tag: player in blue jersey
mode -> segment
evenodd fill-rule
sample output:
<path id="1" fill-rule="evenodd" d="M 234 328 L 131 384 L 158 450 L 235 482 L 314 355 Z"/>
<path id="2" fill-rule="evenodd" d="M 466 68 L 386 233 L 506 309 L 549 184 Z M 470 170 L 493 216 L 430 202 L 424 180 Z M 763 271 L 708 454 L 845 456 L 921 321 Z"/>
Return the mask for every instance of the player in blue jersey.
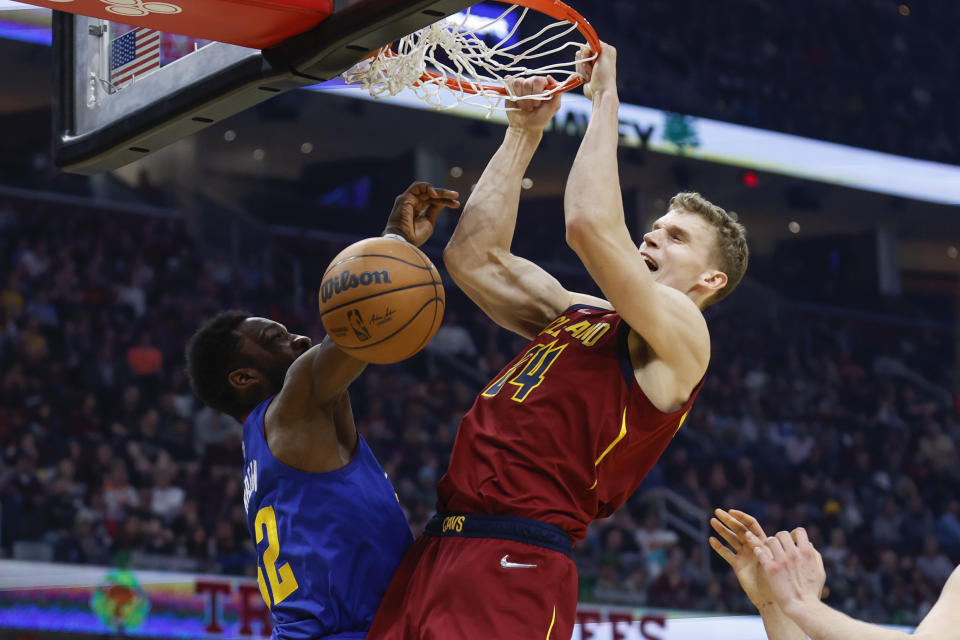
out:
<path id="1" fill-rule="evenodd" d="M 357 433 L 347 388 L 366 365 L 339 349 L 328 337 L 314 347 L 308 337 L 292 334 L 281 324 L 240 311 L 226 311 L 209 320 L 191 339 L 187 347 L 188 372 L 193 390 L 203 402 L 243 423 L 244 468 L 244 505 L 250 532 L 256 544 L 258 585 L 274 619 L 273 637 L 283 639 L 364 639 L 386 587 L 413 537 L 392 486 L 363 438 Z M 459 207 L 458 193 L 417 182 L 398 197 L 384 230 L 419 246 L 431 236 L 437 216 L 444 207 Z"/>

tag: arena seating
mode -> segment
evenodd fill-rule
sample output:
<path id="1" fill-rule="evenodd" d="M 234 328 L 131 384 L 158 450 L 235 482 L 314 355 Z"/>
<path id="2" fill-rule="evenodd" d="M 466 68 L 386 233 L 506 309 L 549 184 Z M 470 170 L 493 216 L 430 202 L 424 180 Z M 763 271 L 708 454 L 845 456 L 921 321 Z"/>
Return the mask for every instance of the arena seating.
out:
<path id="1" fill-rule="evenodd" d="M 0 436 L 0 554 L 77 563 L 111 563 L 245 574 L 255 568 L 240 498 L 240 425 L 197 405 L 182 372 L 184 343 L 202 319 L 225 307 L 240 307 L 280 320 L 299 332 L 320 336 L 313 289 L 338 243 L 314 241 L 296 258 L 304 268 L 303 300 L 293 299 L 284 256 L 298 247 L 276 240 L 264 251 L 234 261 L 226 250 L 195 244 L 181 219 L 117 213 L 24 199 L 0 200 Z M 583 599 L 716 611 L 751 611 L 727 566 L 704 558 L 704 542 L 666 528 L 649 497 L 663 486 L 706 513 L 715 506 L 739 507 L 756 514 L 769 530 L 806 525 L 828 564 L 829 602 L 860 618 L 909 624 L 919 620 L 960 558 L 960 494 L 956 461 L 960 422 L 947 397 L 935 387 L 949 365 L 950 334 L 932 329 L 906 329 L 894 317 L 768 300 L 760 287 L 747 285 L 710 315 L 714 344 L 712 367 L 690 418 L 635 498 L 613 518 L 597 522 L 576 550 Z M 521 342 L 496 328 L 451 285 L 447 288 L 451 311 L 438 347 L 402 365 L 369 368 L 352 388 L 358 425 L 391 477 L 414 530 L 419 531 L 432 513 L 436 481 L 444 471 L 459 421 L 481 385 L 513 355 Z"/>
<path id="2" fill-rule="evenodd" d="M 733 0 L 724 3 L 616 0 L 591 4 L 584 9 L 603 38 L 619 47 L 621 97 L 624 101 L 898 154 L 960 164 L 960 129 L 955 115 L 960 109 L 960 97 L 955 89 L 960 68 L 952 28 L 960 19 L 960 6 L 955 3 L 837 2 L 821 0 L 799 3 L 780 3 L 767 0 Z"/>

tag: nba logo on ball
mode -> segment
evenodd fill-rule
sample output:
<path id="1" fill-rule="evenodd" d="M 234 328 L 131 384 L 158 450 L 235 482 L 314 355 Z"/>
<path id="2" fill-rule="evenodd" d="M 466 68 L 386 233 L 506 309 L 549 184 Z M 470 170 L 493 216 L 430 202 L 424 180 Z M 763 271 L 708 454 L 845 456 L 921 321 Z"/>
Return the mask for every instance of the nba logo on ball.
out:
<path id="1" fill-rule="evenodd" d="M 356 309 L 352 309 L 347 312 L 348 319 L 349 319 L 355 335 L 358 340 L 365 341 L 369 340 L 371 336 L 365 325 L 360 311 Z"/>
<path id="2" fill-rule="evenodd" d="M 445 305 L 445 296 L 439 274 L 429 258 L 413 245 L 394 238 L 371 238 L 351 245 L 334 258 L 324 274 L 318 295 L 321 320 L 332 340 L 341 348 L 360 360 L 380 364 L 396 362 L 412 356 L 426 345 L 440 326 Z"/>

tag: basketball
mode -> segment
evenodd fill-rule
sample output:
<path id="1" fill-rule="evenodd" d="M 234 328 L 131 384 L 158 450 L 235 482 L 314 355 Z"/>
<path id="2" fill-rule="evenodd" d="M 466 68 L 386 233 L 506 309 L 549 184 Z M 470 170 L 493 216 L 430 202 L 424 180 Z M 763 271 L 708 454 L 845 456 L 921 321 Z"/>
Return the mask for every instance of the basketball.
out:
<path id="1" fill-rule="evenodd" d="M 439 274 L 429 258 L 412 244 L 393 238 L 382 237 L 366 239 L 349 246 L 334 258 L 323 277 L 319 295 L 319 309 L 323 326 L 337 345 L 358 359 L 371 363 L 382 364 L 398 362 L 419 352 L 432 338 L 441 324 L 445 305 L 445 295 Z"/>

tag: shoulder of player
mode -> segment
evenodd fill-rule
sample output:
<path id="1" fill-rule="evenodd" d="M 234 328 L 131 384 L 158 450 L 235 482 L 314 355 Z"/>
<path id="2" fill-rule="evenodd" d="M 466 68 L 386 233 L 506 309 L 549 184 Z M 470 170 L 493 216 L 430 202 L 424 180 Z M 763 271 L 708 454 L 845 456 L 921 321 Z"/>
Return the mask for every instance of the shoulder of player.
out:
<path id="1" fill-rule="evenodd" d="M 635 379 L 641 391 L 656 408 L 664 413 L 671 413 L 687 403 L 691 395 L 700 383 L 706 373 L 707 361 L 700 362 L 698 358 L 692 357 L 675 362 L 668 362 L 654 353 L 640 334 L 631 330 L 628 343 L 629 353 Z"/>
<path id="2" fill-rule="evenodd" d="M 710 339 L 709 330 L 703 312 L 691 298 L 682 292 L 671 287 L 657 283 L 655 289 L 659 298 L 654 302 L 661 311 L 660 320 L 663 326 L 674 332 L 705 367 L 710 355 Z"/>
<path id="3" fill-rule="evenodd" d="M 658 409 L 668 413 L 685 404 L 706 373 L 711 353 L 710 337 L 706 322 L 701 311 L 693 301 L 679 291 L 664 287 L 664 294 L 677 303 L 662 320 L 671 335 L 669 342 L 672 346 L 668 353 L 656 353 L 641 331 L 631 326 L 628 343 L 629 353 L 636 380 L 641 389 Z"/>
<path id="4" fill-rule="evenodd" d="M 608 310 L 614 310 L 613 305 L 605 299 L 590 295 L 581 293 L 571 292 L 568 299 L 566 308 L 560 312 L 565 313 L 579 307 L 587 307 Z"/>
<path id="5" fill-rule="evenodd" d="M 325 406 L 318 406 L 300 402 L 288 396 L 285 398 L 282 390 L 264 413 L 264 436 L 268 447 L 275 458 L 281 462 L 295 468 L 308 471 L 323 471 L 338 467 L 328 465 L 329 458 L 337 453 L 337 439 L 335 413 L 339 404 L 335 403 Z"/>
<path id="6" fill-rule="evenodd" d="M 318 403 L 313 400 L 314 390 L 311 354 L 309 352 L 296 360 L 289 368 L 282 387 L 265 413 L 265 421 L 269 422 L 269 426 L 281 429 L 316 428 L 318 421 L 328 420 L 332 422 L 334 412 L 346 391 L 333 397 L 329 402 Z M 311 351 L 319 348 L 314 346 Z"/>
<path id="7" fill-rule="evenodd" d="M 702 319 L 703 315 L 702 311 L 692 299 L 685 293 L 673 287 L 657 282 L 656 282 L 653 289 L 657 297 L 657 302 L 676 312 L 694 315 Z"/>
<path id="8" fill-rule="evenodd" d="M 662 309 L 673 322 L 679 319 L 688 321 L 693 329 L 701 328 L 704 336 L 708 338 L 706 322 L 701 309 L 684 293 L 676 289 L 656 282 L 654 290 L 659 298 L 648 302 L 656 308 Z M 580 307 L 586 307 L 604 310 L 610 310 L 619 312 L 610 301 L 603 298 L 581 293 L 571 292 L 565 308 L 561 313 Z"/>
<path id="9" fill-rule="evenodd" d="M 316 412 L 331 414 L 340 400 L 340 394 L 336 393 L 323 402 L 318 402 L 316 395 L 318 380 L 330 379 L 336 370 L 336 362 L 338 354 L 342 353 L 336 345 L 327 338 L 314 345 L 291 364 L 287 371 L 282 388 L 273 404 L 283 408 L 283 413 L 291 417 L 302 416 L 312 417 Z M 324 377 L 318 378 L 318 370 L 328 374 Z"/>

